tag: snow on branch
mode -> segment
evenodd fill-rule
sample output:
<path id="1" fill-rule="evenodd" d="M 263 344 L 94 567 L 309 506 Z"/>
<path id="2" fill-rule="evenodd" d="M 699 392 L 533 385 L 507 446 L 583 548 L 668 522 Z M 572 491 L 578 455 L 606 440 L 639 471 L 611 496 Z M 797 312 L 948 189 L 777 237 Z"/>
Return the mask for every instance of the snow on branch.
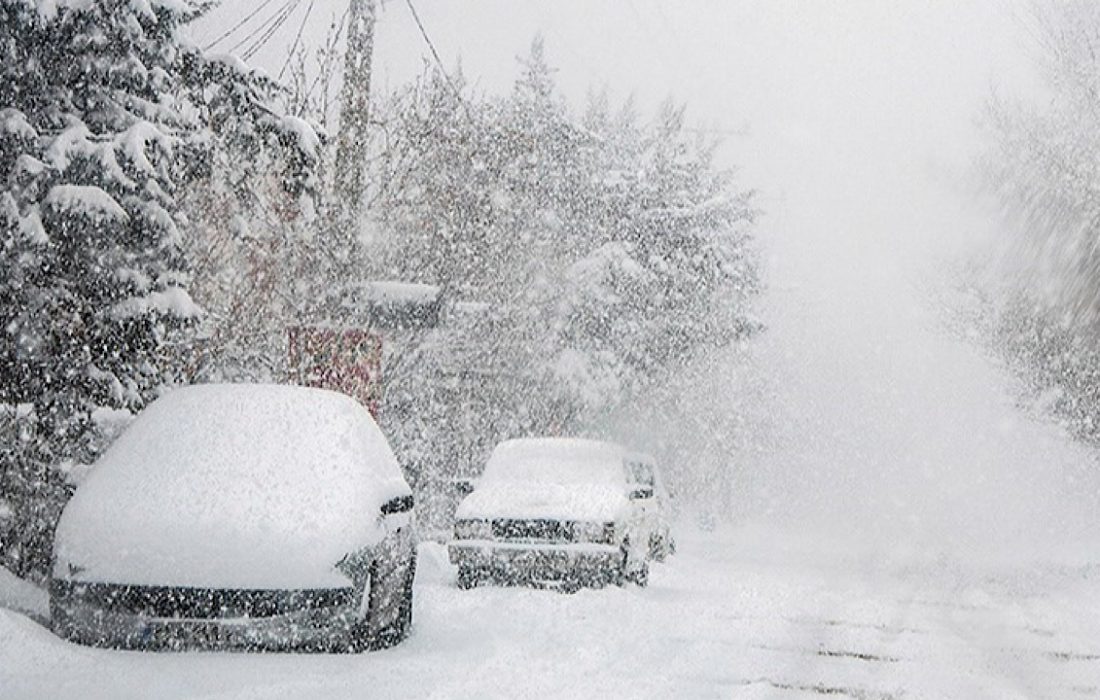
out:
<path id="1" fill-rule="evenodd" d="M 161 314 L 183 319 L 194 319 L 202 315 L 202 310 L 185 290 L 178 287 L 171 287 L 162 291 L 151 292 L 142 297 L 130 298 L 116 304 L 111 310 L 111 315 L 118 320 L 134 318 L 150 314 Z"/>
<path id="2" fill-rule="evenodd" d="M 46 205 L 71 213 L 88 216 L 98 220 L 109 219 L 121 222 L 129 221 L 129 217 L 126 212 L 112 196 L 102 189 L 96 186 L 86 185 L 57 185 L 52 187 L 44 201 Z"/>

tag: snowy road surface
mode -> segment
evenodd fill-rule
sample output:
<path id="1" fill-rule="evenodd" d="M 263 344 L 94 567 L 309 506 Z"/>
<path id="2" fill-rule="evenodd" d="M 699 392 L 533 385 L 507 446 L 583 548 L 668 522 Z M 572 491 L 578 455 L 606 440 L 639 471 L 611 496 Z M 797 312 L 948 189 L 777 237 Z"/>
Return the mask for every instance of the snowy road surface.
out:
<path id="1" fill-rule="evenodd" d="M 417 588 L 415 632 L 407 642 L 393 650 L 357 656 L 258 655 L 209 653 L 147 654 L 81 648 L 61 641 L 20 613 L 0 609 L 0 698 L 361 698 L 603 697 L 700 698 L 1100 698 L 1100 570 L 1029 567 L 1000 571 L 985 567 L 979 577 L 942 559 L 918 565 L 828 547 L 825 542 L 744 529 L 725 533 L 684 533 L 681 552 L 668 564 L 654 568 L 650 589 L 583 591 L 575 595 L 516 588 L 481 588 L 467 592 L 456 589 L 441 547 L 424 545 Z"/>

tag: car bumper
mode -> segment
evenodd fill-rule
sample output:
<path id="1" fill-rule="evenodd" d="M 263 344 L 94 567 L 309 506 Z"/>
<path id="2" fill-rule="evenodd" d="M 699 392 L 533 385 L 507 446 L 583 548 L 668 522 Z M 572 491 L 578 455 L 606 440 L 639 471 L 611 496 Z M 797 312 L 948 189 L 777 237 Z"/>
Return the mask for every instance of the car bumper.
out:
<path id="1" fill-rule="evenodd" d="M 619 546 L 600 544 L 558 544 L 516 543 L 474 540 L 452 542 L 448 547 L 449 558 L 453 564 L 486 578 L 513 581 L 545 580 L 556 581 L 575 581 L 585 583 L 605 583 L 619 580 L 622 574 L 623 554 Z"/>
<path id="2" fill-rule="evenodd" d="M 178 616 L 168 617 L 122 609 L 105 603 L 100 596 L 85 596 L 81 585 L 55 586 L 51 587 L 51 624 L 55 634 L 74 642 L 92 646 L 139 650 L 314 651 L 341 651 L 350 648 L 352 626 L 359 617 L 359 599 L 350 589 L 334 589 L 333 604 L 320 605 L 300 610 L 282 610 L 275 614 L 262 616 L 220 615 L 206 613 L 198 617 Z"/>

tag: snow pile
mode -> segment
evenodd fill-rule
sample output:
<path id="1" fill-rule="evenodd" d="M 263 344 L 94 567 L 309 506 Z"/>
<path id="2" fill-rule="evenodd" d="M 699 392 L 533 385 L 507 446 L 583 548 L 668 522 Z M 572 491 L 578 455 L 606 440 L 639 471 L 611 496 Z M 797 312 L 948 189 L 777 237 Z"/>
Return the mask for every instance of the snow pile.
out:
<path id="1" fill-rule="evenodd" d="M 362 301 L 381 304 L 427 304 L 434 303 L 440 295 L 440 288 L 434 285 L 392 281 L 372 281 L 359 286 L 357 291 L 359 297 Z"/>
<path id="2" fill-rule="evenodd" d="M 146 584 L 239 587 L 306 587 L 347 585 L 332 566 L 346 554 L 380 540 L 379 507 L 388 499 L 410 493 L 386 440 L 365 409 L 349 397 L 321 390 L 269 385 L 203 385 L 176 390 L 152 404 L 96 464 L 63 513 L 57 532 L 55 576 L 65 577 L 78 572 L 81 580 Z"/>
<path id="3" fill-rule="evenodd" d="M 116 141 L 132 166 L 147 174 L 156 174 L 156 169 L 146 152 L 150 143 L 154 143 L 161 154 L 169 153 L 172 145 L 169 138 L 158 126 L 142 119 L 136 122 L 117 137 Z"/>
<path id="4" fill-rule="evenodd" d="M 297 142 L 300 150 L 313 158 L 320 158 L 321 140 L 315 128 L 307 121 L 301 118 L 286 114 L 282 119 L 282 126 L 285 132 L 293 135 Z"/>
<path id="5" fill-rule="evenodd" d="M 27 120 L 25 115 L 19 110 L 8 107 L 0 109 L 0 132 L 8 136 L 12 136 L 30 140 L 38 136 L 37 132 Z"/>
<path id="6" fill-rule="evenodd" d="M 58 185 L 51 188 L 43 203 L 66 211 L 88 215 L 96 219 L 105 219 L 119 221 L 125 221 L 130 217 L 112 196 L 98 186 Z"/>
<path id="7" fill-rule="evenodd" d="M 195 3 L 184 0 L 130 0 L 131 8 L 151 20 L 156 21 L 155 8 L 163 8 L 177 14 L 194 11 Z M 81 11 L 89 9 L 93 5 L 93 0 L 33 0 L 33 4 L 37 6 L 39 14 L 47 19 L 54 19 L 60 10 Z"/>
<path id="8" fill-rule="evenodd" d="M 515 518 L 576 520 L 595 522 L 610 522 L 618 520 L 629 511 L 629 502 L 622 487 L 618 488 L 599 484 L 576 484 L 562 485 L 552 484 L 492 483 L 479 488 L 463 500 L 456 512 L 457 519 Z"/>
<path id="9" fill-rule="evenodd" d="M 184 319 L 199 318 L 202 314 L 202 309 L 193 300 L 186 290 L 178 287 L 170 287 L 162 291 L 153 291 L 142 297 L 135 297 L 123 300 L 112 308 L 112 312 L 115 318 L 123 319 L 143 316 L 150 313 L 169 315 Z"/>
<path id="10" fill-rule="evenodd" d="M 655 278 L 654 273 L 646 269 L 635 260 L 633 246 L 623 242 L 612 242 L 603 245 L 584 258 L 576 262 L 567 270 L 566 275 L 581 287 L 598 288 L 614 303 L 620 302 L 616 295 L 606 287 L 609 280 L 617 276 L 641 282 L 652 282 Z"/>
<path id="11" fill-rule="evenodd" d="M 623 461 L 626 449 L 612 443 L 572 438 L 530 438 L 505 441 L 493 451 L 477 489 L 460 504 L 456 515 L 460 518 L 508 517 L 513 518 L 557 518 L 602 521 L 612 521 L 629 510 Z"/>
<path id="12" fill-rule="evenodd" d="M 497 482 L 555 484 L 587 484 L 622 485 L 626 481 L 622 462 L 627 450 L 613 443 L 577 438 L 526 438 L 506 441 L 495 448 L 487 463 L 481 481 L 482 485 Z"/>
<path id="13" fill-rule="evenodd" d="M 5 608 L 35 617 L 46 619 L 49 615 L 48 604 L 48 595 L 44 590 L 25 580 L 19 578 L 4 568 L 0 566 L 0 608 Z"/>
<path id="14" fill-rule="evenodd" d="M 459 591 L 444 548 L 422 544 L 415 592 L 414 633 L 405 643 L 367 659 L 353 655 L 273 654 L 137 654 L 85 648 L 66 643 L 21 615 L 0 609 L 0 694 L 5 698 L 182 698 L 235 699 L 362 698 L 369 687 L 372 696 L 388 698 L 804 698 L 1088 698 L 1100 683 L 1096 640 L 1100 635 L 1100 593 L 1079 571 L 1055 571 L 1022 588 L 1001 577 L 954 584 L 912 572 L 865 569 L 845 547 L 814 557 L 813 541 L 789 540 L 776 532 L 719 530 L 704 536 L 689 528 L 679 540 L 680 552 L 668 566 L 652 567 L 648 589 L 614 587 L 565 595 L 555 591 L 491 586 Z"/>

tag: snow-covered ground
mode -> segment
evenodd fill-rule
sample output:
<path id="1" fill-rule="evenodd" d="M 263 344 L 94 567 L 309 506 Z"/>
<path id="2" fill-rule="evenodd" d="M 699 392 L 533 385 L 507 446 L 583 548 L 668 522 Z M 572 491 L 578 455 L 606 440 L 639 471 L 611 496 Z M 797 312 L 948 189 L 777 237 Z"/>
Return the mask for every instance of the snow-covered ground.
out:
<path id="1" fill-rule="evenodd" d="M 681 553 L 653 571 L 650 588 L 587 590 L 574 595 L 520 588 L 457 589 L 441 547 L 424 544 L 416 592 L 416 624 L 410 640 L 395 649 L 358 656 L 260 655 L 221 653 L 148 654 L 91 649 L 66 644 L 17 611 L 0 610 L 0 698 L 298 698 L 669 697 L 808 698 L 827 696 L 866 698 L 1082 698 L 1100 696 L 1100 568 L 967 569 L 934 559 L 919 565 L 852 550 L 847 544 L 746 527 L 722 532 L 684 531 Z"/>
<path id="2" fill-rule="evenodd" d="M 30 583 L 18 578 L 0 566 L 0 610 L 7 610 L 19 612 L 43 619 L 48 618 L 48 596 L 43 590 Z"/>

